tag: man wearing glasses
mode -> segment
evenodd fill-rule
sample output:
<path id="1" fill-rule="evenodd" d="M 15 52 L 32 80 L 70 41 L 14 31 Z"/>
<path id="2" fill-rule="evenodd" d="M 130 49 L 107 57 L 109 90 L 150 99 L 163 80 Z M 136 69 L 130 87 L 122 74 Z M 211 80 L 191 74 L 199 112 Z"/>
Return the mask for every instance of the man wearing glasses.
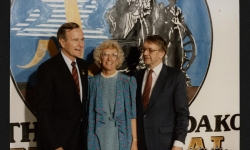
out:
<path id="1" fill-rule="evenodd" d="M 185 139 L 187 134 L 188 120 L 189 114 L 188 103 L 188 99 L 187 95 L 186 88 L 185 78 L 182 72 L 173 68 L 166 66 L 163 62 L 164 57 L 167 52 L 167 44 L 161 36 L 157 35 L 153 35 L 147 37 L 142 47 L 143 59 L 147 67 L 146 69 L 138 71 L 135 75 L 137 82 L 137 91 L 136 95 L 137 107 L 137 125 L 138 147 L 139 150 L 181 150 L 184 145 Z"/>

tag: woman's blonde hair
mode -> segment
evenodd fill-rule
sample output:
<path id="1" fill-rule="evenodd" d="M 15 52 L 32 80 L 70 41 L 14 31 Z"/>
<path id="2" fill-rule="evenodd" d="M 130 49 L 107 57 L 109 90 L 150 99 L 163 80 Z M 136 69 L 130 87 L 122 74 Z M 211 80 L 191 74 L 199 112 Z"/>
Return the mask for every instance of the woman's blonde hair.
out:
<path id="1" fill-rule="evenodd" d="M 119 68 L 122 64 L 125 58 L 124 57 L 124 53 L 120 46 L 118 42 L 114 40 L 106 40 L 104 41 L 97 47 L 95 49 L 93 53 L 94 61 L 96 65 L 100 68 L 101 68 L 100 62 L 101 54 L 103 51 L 104 50 L 109 48 L 112 49 L 116 49 L 118 54 L 117 60 L 118 58 L 118 63 L 116 67 L 117 68 Z"/>

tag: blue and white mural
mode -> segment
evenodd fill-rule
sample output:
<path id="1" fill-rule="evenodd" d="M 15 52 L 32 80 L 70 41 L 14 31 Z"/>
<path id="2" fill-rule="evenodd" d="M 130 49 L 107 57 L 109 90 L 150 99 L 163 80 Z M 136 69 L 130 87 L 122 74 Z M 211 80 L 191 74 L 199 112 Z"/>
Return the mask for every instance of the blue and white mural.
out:
<path id="1" fill-rule="evenodd" d="M 29 108 L 33 111 L 33 92 L 37 67 L 46 60 L 58 53 L 59 49 L 56 39 L 57 30 L 61 24 L 71 21 L 77 22 L 81 26 L 84 33 L 85 41 L 85 49 L 83 57 L 89 63 L 91 72 L 93 62 L 92 53 L 96 46 L 106 39 L 114 39 L 118 41 L 125 53 L 126 59 L 120 70 L 127 74 L 131 74 L 139 69 L 144 68 L 139 49 L 144 40 L 147 35 L 158 34 L 162 36 L 168 43 L 168 52 L 166 56 L 165 63 L 168 65 L 181 70 L 186 74 L 190 103 L 193 101 L 204 81 L 208 70 L 212 51 L 212 26 L 209 11 L 206 0 L 109 0 L 13 0 L 11 4 L 10 45 L 10 66 L 13 80 L 22 98 Z"/>

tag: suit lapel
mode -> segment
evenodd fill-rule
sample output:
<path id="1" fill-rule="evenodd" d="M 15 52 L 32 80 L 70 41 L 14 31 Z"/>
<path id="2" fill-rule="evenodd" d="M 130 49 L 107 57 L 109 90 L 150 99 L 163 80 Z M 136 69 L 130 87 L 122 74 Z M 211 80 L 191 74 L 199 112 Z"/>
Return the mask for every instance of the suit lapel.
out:
<path id="1" fill-rule="evenodd" d="M 86 78 L 87 74 L 86 70 L 84 70 L 84 67 L 82 63 L 79 63 L 79 59 L 77 58 L 76 60 L 80 76 L 82 87 L 82 96 L 83 98 L 81 99 L 85 99 L 84 98 L 87 94 L 87 89 L 86 91 L 87 87 L 87 83 L 86 82 L 88 81 L 84 79 L 88 78 L 87 77 Z"/>
<path id="2" fill-rule="evenodd" d="M 151 91 L 151 96 L 147 107 L 145 111 L 145 112 L 150 110 L 150 108 L 157 99 L 157 97 L 161 91 L 162 87 L 165 85 L 167 77 L 167 68 L 164 64 L 162 68 L 162 69 L 156 82 L 152 92 Z"/>
<path id="3" fill-rule="evenodd" d="M 79 97 L 79 101 L 80 99 L 80 98 L 77 88 L 76 84 L 70 71 L 66 63 L 63 58 L 61 53 L 59 53 L 58 59 L 57 63 L 58 61 L 58 67 L 61 73 L 61 76 L 68 82 L 70 86 L 75 89 L 74 92 L 75 90 L 75 95 L 76 93 Z"/>
<path id="4" fill-rule="evenodd" d="M 143 104 L 142 99 L 142 95 L 141 90 L 142 92 L 142 86 L 144 74 L 146 69 L 142 70 L 140 73 L 139 71 L 137 78 L 136 76 L 137 82 L 137 91 L 136 95 L 138 96 L 137 101 L 138 99 L 138 103 L 137 104 L 139 109 L 143 112 L 144 112 Z"/>

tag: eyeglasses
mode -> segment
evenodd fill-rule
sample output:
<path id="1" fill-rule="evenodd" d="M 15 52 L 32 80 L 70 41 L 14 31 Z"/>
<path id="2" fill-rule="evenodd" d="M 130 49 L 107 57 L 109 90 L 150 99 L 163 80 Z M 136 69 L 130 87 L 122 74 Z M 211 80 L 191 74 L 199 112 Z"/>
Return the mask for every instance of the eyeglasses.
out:
<path id="1" fill-rule="evenodd" d="M 140 51 L 143 53 L 146 51 L 150 53 L 150 54 L 156 51 L 160 51 L 158 50 L 154 50 L 150 48 L 149 49 L 145 48 L 140 48 Z"/>
<path id="2" fill-rule="evenodd" d="M 108 53 L 103 52 L 102 54 L 101 52 L 101 57 L 106 59 L 109 58 L 110 55 L 112 59 L 116 59 L 118 56 L 118 54 L 116 53 L 110 53 L 112 54 Z"/>

